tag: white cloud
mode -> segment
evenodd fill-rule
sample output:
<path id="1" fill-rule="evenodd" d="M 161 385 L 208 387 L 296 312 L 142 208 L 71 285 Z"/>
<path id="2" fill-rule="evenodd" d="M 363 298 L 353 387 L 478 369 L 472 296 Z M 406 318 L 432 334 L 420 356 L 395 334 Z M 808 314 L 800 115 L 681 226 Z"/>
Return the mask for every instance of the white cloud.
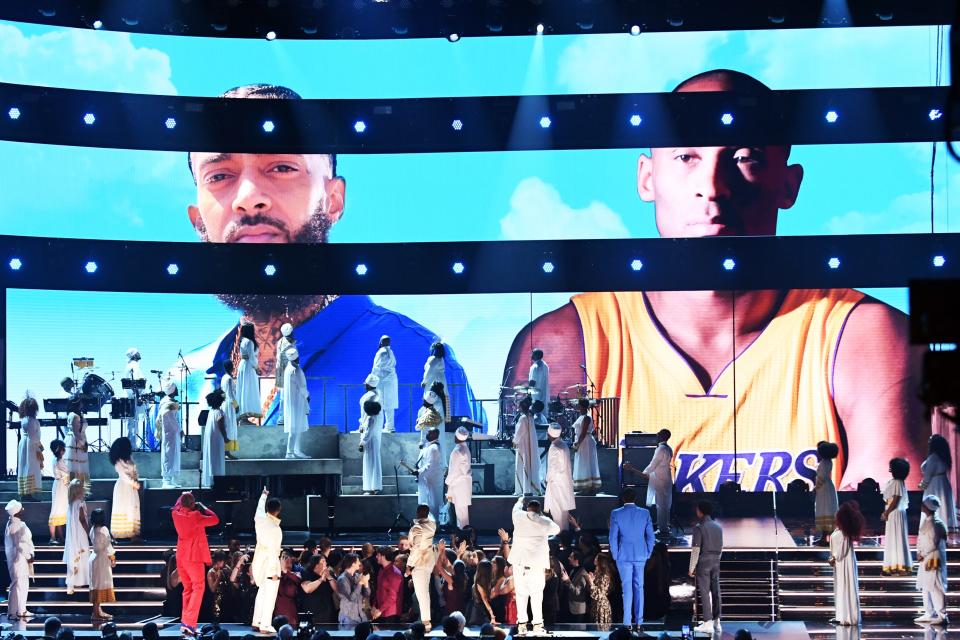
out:
<path id="1" fill-rule="evenodd" d="M 565 203 L 555 187 L 536 177 L 529 177 L 520 181 L 511 196 L 509 213 L 500 220 L 501 238 L 509 240 L 548 239 L 574 239 L 585 238 L 598 239 L 631 237 L 620 215 L 605 204 L 595 201 L 584 208 L 576 209 Z"/>
<path id="2" fill-rule="evenodd" d="M 137 93 L 175 95 L 177 91 L 171 79 L 172 74 L 169 55 L 156 49 L 135 46 L 127 33 L 108 32 L 74 29 L 57 30 L 29 37 L 14 25 L 0 23 L 0 81 L 14 83 L 92 90 Z"/>
<path id="3" fill-rule="evenodd" d="M 892 233 L 929 233 L 931 229 L 930 222 L 930 191 L 899 195 L 893 199 L 885 210 L 877 211 L 867 211 L 853 210 L 830 218 L 825 224 L 825 232 L 833 235 Z M 947 206 L 950 199 L 947 193 L 955 198 L 960 195 L 960 174 L 952 176 L 948 184 L 949 190 L 941 188 L 937 191 L 934 203 L 935 219 L 935 229 L 938 233 L 948 231 L 949 215 Z"/>
<path id="4" fill-rule="evenodd" d="M 706 68 L 712 52 L 727 41 L 728 35 L 724 32 L 686 32 L 666 34 L 644 34 L 638 37 L 622 34 L 578 36 L 558 57 L 557 82 L 573 93 L 657 92 L 670 90 L 683 79 Z"/>

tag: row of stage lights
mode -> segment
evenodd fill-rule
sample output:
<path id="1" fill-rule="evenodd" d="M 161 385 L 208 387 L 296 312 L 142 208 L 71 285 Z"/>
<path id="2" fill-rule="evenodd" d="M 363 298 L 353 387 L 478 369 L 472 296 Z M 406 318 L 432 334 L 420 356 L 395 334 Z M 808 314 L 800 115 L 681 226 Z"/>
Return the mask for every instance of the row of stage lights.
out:
<path id="1" fill-rule="evenodd" d="M 829 124 L 835 124 L 841 118 L 837 110 L 828 110 L 824 115 L 824 120 Z M 364 120 L 356 120 L 351 127 L 358 134 L 364 134 L 369 127 Z M 643 122 L 643 118 L 641 114 L 634 113 L 629 115 L 628 122 L 632 127 L 640 127 Z M 543 129 L 549 129 L 554 122 L 549 115 L 541 115 L 538 121 L 539 127 Z M 94 126 L 97 120 L 96 115 L 91 112 L 87 112 L 82 116 L 82 120 L 86 126 Z M 271 120 L 267 119 L 262 122 L 261 127 L 264 132 L 268 134 L 275 132 L 276 124 Z M 939 120 L 943 116 L 943 112 L 937 108 L 931 108 L 927 113 L 927 118 L 931 121 Z M 20 119 L 22 112 L 19 107 L 10 107 L 7 113 L 9 119 L 15 121 Z M 734 121 L 734 113 L 724 112 L 720 117 L 721 123 L 726 126 L 732 125 Z M 167 117 L 162 124 L 167 130 L 172 130 L 178 125 L 175 117 Z M 464 121 L 458 118 L 451 121 L 451 128 L 455 131 L 461 131 L 464 127 Z"/>
<path id="2" fill-rule="evenodd" d="M 9 260 L 8 265 L 11 271 L 20 271 L 25 265 L 22 259 L 15 257 Z M 451 271 L 456 275 L 462 275 L 466 270 L 466 265 L 461 261 L 455 261 L 451 266 Z M 721 263 L 722 268 L 727 271 L 734 271 L 736 267 L 736 262 L 735 258 L 727 257 Z M 841 265 L 841 259 L 835 256 L 829 258 L 826 263 L 827 267 L 832 270 L 838 270 Z M 944 255 L 934 255 L 931 261 L 932 265 L 937 268 L 943 267 L 947 262 Z M 87 274 L 95 274 L 98 270 L 98 264 L 92 260 L 85 263 L 83 267 Z M 353 270 L 359 276 L 366 276 L 370 270 L 365 263 L 358 263 Z M 169 276 L 178 276 L 180 269 L 177 263 L 169 263 L 165 269 Z M 643 269 L 644 263 L 639 259 L 633 259 L 628 265 L 630 270 L 638 272 Z M 275 264 L 269 263 L 264 266 L 264 274 L 269 277 L 275 276 L 278 271 Z M 541 266 L 542 271 L 547 274 L 552 274 L 556 269 L 556 265 L 550 261 L 545 261 Z"/>

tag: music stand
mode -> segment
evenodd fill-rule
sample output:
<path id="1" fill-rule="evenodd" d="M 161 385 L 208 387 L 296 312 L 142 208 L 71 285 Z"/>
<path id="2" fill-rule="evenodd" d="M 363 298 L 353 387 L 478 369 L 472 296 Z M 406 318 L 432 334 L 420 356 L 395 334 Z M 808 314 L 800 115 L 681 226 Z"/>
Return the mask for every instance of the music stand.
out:
<path id="1" fill-rule="evenodd" d="M 46 413 L 53 413 L 55 417 L 55 426 L 57 433 L 57 438 L 62 440 L 64 436 L 64 432 L 59 423 L 60 417 L 60 413 L 66 414 L 69 410 L 69 403 L 72 398 L 50 398 L 48 399 L 43 399 L 43 408 Z"/>

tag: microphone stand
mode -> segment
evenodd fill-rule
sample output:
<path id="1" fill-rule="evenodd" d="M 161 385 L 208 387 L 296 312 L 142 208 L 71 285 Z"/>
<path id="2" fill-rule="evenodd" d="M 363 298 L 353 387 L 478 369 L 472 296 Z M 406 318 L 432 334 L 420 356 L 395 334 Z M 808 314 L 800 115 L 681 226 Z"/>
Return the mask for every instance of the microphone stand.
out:
<path id="1" fill-rule="evenodd" d="M 188 385 L 188 378 L 191 371 L 187 365 L 182 355 L 182 349 L 178 351 L 178 357 L 180 361 L 181 381 L 181 385 L 184 395 L 184 405 L 185 409 L 183 419 L 183 450 L 189 451 L 188 443 L 189 429 L 189 418 L 190 408 Z"/>
<path id="2" fill-rule="evenodd" d="M 497 440 L 505 440 L 505 424 L 506 420 L 505 415 L 505 406 L 504 389 L 506 382 L 514 368 L 514 366 L 510 366 L 506 370 L 500 386 L 498 401 L 499 406 L 498 417 L 498 427 Z"/>
<path id="3" fill-rule="evenodd" d="M 394 464 L 395 486 L 396 508 L 396 515 L 394 520 L 387 532 L 388 536 L 392 534 L 395 529 L 402 523 L 406 523 L 406 529 L 413 525 L 410 520 L 402 513 L 401 506 L 401 498 L 398 475 L 399 464 Z"/>

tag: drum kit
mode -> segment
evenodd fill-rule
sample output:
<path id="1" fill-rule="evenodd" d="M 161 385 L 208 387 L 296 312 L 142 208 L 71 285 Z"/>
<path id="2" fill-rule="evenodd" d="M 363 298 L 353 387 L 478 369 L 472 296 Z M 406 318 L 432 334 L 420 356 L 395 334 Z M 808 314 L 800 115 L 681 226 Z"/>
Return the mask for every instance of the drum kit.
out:
<path id="1" fill-rule="evenodd" d="M 560 425 L 562 432 L 561 438 L 565 440 L 572 440 L 574 436 L 573 431 L 573 424 L 580 415 L 578 408 L 580 399 L 586 398 L 590 401 L 591 407 L 596 406 L 596 400 L 592 398 L 591 388 L 585 384 L 573 384 L 564 389 L 548 402 L 545 413 L 549 421 Z M 535 388 L 527 385 L 516 385 L 514 386 L 501 386 L 499 437 L 503 439 L 511 438 L 519 415 L 521 400 L 532 395 Z"/>

